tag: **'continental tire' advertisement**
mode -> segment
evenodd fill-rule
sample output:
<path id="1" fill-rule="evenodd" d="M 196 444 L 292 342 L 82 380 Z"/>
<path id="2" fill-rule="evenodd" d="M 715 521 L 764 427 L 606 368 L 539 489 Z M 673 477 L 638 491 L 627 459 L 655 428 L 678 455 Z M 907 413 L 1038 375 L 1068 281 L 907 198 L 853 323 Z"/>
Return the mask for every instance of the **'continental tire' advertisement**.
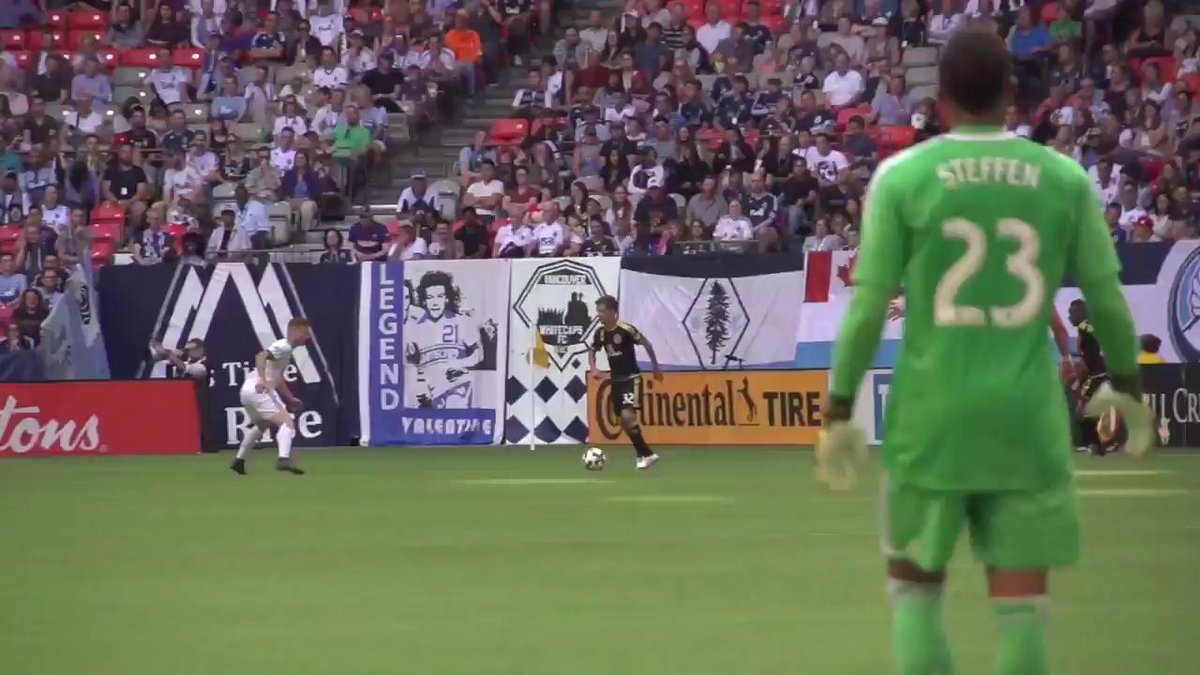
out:
<path id="1" fill-rule="evenodd" d="M 646 440 L 652 444 L 745 445 L 814 444 L 823 421 L 822 406 L 827 390 L 827 371 L 774 371 L 667 372 L 662 383 L 655 382 L 649 374 L 644 374 L 638 413 Z M 621 430 L 610 398 L 611 380 L 589 379 L 589 441 L 599 444 L 628 443 L 628 439 Z"/>

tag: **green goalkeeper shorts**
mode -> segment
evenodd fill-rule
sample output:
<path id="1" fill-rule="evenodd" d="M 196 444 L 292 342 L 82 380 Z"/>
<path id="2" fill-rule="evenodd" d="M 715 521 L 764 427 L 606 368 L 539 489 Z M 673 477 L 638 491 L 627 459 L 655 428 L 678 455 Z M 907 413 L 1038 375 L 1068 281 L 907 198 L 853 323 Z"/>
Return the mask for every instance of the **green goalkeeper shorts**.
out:
<path id="1" fill-rule="evenodd" d="M 988 567 L 1011 570 L 1034 570 L 1071 565 L 1078 559 L 1080 551 L 1080 527 L 1073 480 L 1039 491 L 1013 491 L 981 493 L 930 490 L 903 483 L 892 483 L 885 477 L 883 492 L 882 545 L 884 554 L 890 558 L 909 560 L 928 572 L 944 570 L 953 554 L 960 533 L 966 526 L 975 555 Z"/>

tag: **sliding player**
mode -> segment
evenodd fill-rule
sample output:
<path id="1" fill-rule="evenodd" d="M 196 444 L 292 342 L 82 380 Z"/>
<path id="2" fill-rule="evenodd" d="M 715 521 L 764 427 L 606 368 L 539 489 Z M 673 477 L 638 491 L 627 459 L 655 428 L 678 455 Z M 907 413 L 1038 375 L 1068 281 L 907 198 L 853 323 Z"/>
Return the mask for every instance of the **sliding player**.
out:
<path id="1" fill-rule="evenodd" d="M 250 450 L 260 441 L 267 430 L 274 428 L 278 449 L 277 470 L 297 475 L 306 473 L 291 461 L 290 456 L 292 442 L 295 437 L 295 423 L 292 411 L 299 411 L 303 404 L 290 390 L 283 376 L 291 362 L 293 350 L 308 343 L 311 337 L 310 321 L 303 317 L 295 317 L 288 322 L 285 339 L 277 340 L 255 357 L 255 368 L 248 374 L 240 392 L 240 400 L 253 425 L 244 438 L 230 469 L 240 475 L 246 475 L 245 459 Z"/>
<path id="2" fill-rule="evenodd" d="M 610 406 L 618 417 L 620 425 L 634 445 L 636 453 L 636 468 L 640 470 L 649 469 L 661 459 L 644 440 L 638 416 L 642 393 L 641 373 L 636 360 L 635 345 L 642 346 L 649 357 L 655 381 L 661 382 L 663 378 L 652 343 L 631 324 L 618 321 L 618 301 L 614 297 L 605 295 L 596 300 L 597 315 L 601 325 L 596 331 L 589 349 L 589 366 L 592 378 L 600 379 L 602 375 L 596 366 L 596 352 L 603 350 L 608 358 L 611 379 L 610 394 Z"/>
<path id="3" fill-rule="evenodd" d="M 887 471 L 883 530 L 890 591 L 894 606 L 894 649 L 902 675 L 954 672 L 940 615 L 946 568 L 963 527 L 969 531 L 976 555 L 983 561 L 1000 633 L 998 675 L 1045 675 L 1049 669 L 1044 632 L 1048 569 L 1073 563 L 1078 556 L 1079 532 L 1072 477 L 1069 419 L 1053 356 L 1044 343 L 1055 289 L 1068 271 L 1089 300 L 1097 336 L 1108 354 L 1112 387 L 1093 396 L 1092 405 L 1118 406 L 1129 432 L 1128 448 L 1134 455 L 1146 452 L 1152 439 L 1149 412 L 1140 400 L 1132 320 L 1119 283 L 1117 258 L 1087 177 L 1078 164 L 1053 150 L 1004 133 L 1002 124 L 1015 81 L 1006 44 L 993 33 L 963 29 L 949 41 L 938 64 L 940 100 L 954 131 L 887 160 L 879 167 L 869 189 L 853 298 L 837 340 L 826 424 L 817 448 L 818 477 L 837 489 L 852 485 L 854 461 L 866 454 L 864 433 L 850 421 L 854 396 L 876 350 L 890 300 L 901 285 L 905 288 L 907 321 L 885 417 L 884 455 Z"/>

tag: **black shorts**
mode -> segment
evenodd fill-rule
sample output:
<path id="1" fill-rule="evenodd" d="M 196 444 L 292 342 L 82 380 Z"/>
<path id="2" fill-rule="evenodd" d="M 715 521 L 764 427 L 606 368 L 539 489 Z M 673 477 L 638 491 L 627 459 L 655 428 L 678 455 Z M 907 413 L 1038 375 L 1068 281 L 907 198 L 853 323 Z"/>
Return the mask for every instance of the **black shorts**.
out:
<path id="1" fill-rule="evenodd" d="M 612 379 L 609 395 L 610 405 L 615 414 L 620 415 L 623 409 L 636 410 L 641 408 L 642 384 L 641 375 L 637 374 L 627 379 Z"/>

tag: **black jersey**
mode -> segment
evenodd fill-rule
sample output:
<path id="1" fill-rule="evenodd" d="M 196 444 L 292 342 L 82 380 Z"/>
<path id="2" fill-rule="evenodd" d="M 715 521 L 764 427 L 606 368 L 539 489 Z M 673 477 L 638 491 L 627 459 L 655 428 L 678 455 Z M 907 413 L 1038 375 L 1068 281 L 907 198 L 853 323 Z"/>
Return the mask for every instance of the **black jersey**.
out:
<path id="1" fill-rule="evenodd" d="M 1094 328 L 1089 321 L 1084 320 L 1078 326 L 1078 348 L 1090 378 L 1107 374 L 1107 366 L 1098 341 L 1094 333 Z"/>
<path id="2" fill-rule="evenodd" d="M 608 359 L 612 378 L 616 380 L 628 379 L 637 376 L 640 372 L 636 359 L 635 345 L 643 344 L 643 337 L 639 330 L 631 324 L 623 322 L 618 322 L 610 329 L 600 326 L 594 334 L 592 347 L 594 351 L 604 351 Z"/>

